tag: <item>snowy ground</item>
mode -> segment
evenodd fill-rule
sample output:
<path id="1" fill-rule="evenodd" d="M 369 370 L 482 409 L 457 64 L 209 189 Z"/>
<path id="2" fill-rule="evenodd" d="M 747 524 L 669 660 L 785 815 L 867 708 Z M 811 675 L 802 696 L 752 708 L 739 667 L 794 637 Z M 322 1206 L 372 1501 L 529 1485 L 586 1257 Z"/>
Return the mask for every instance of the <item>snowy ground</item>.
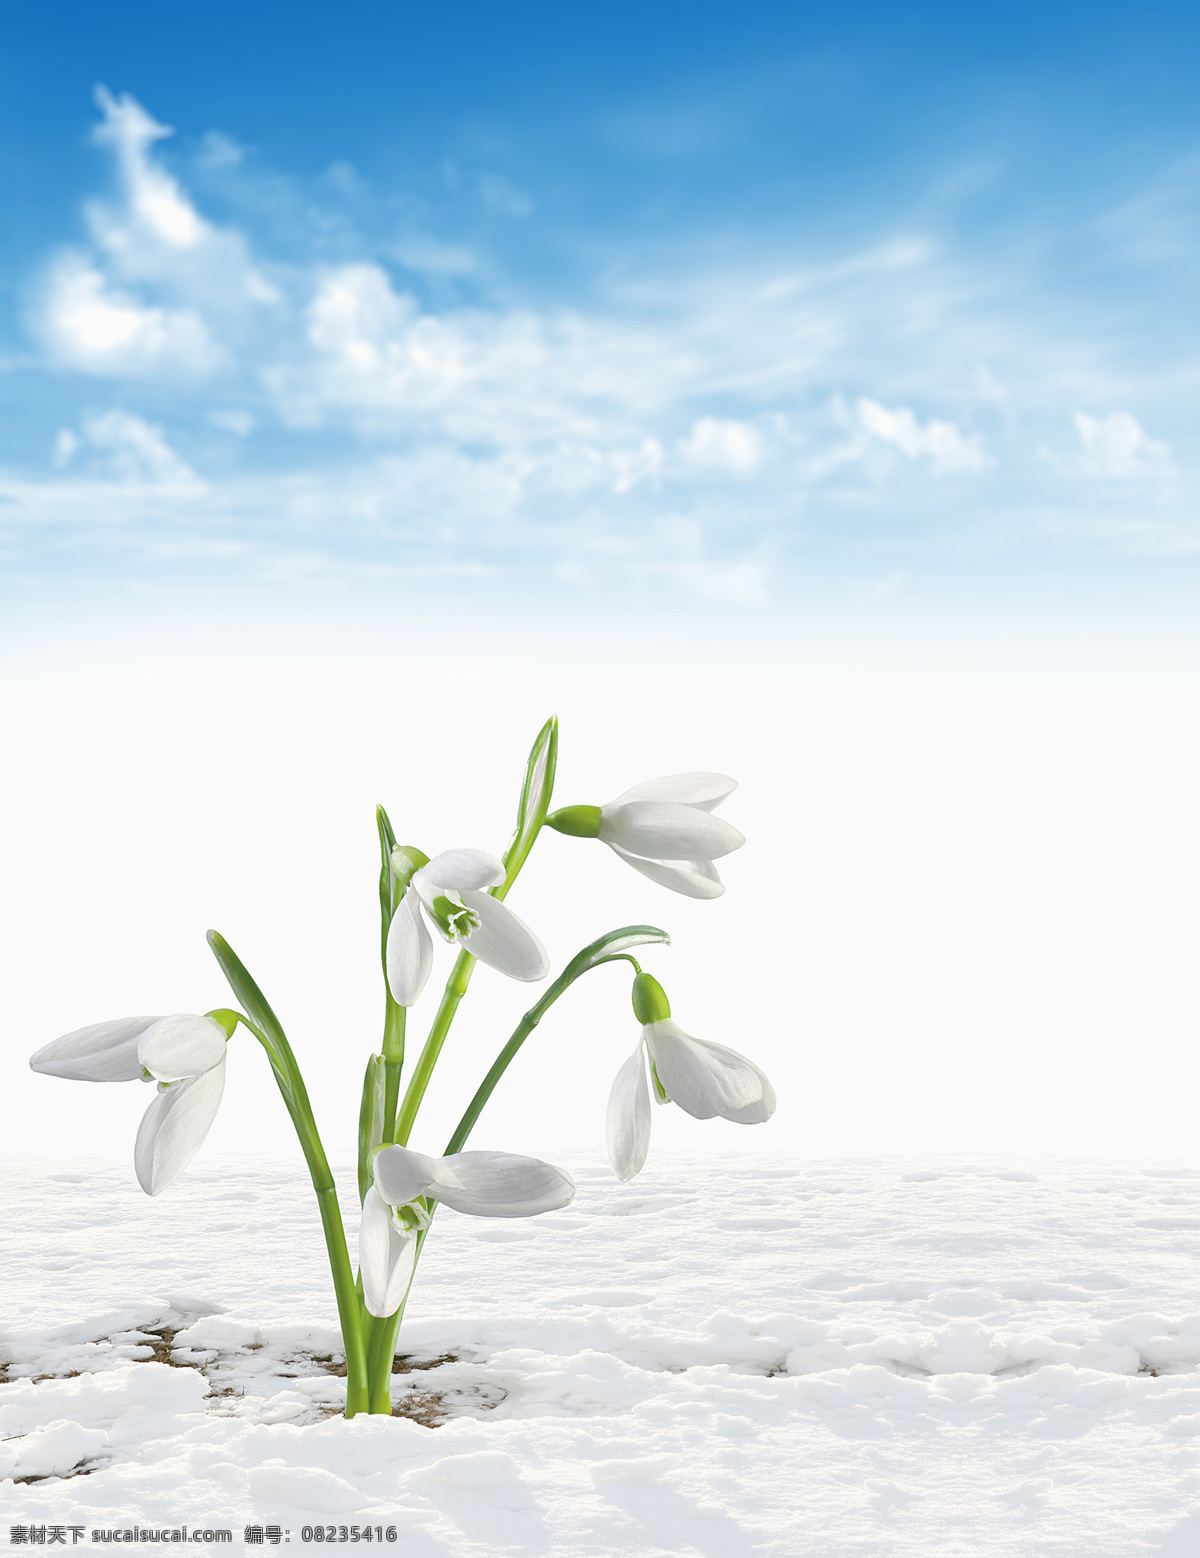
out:
<path id="1" fill-rule="evenodd" d="M 276 1524 L 300 1547 L 303 1526 L 392 1525 L 405 1558 L 514 1554 L 817 1558 L 903 1554 L 1083 1558 L 1200 1554 L 1200 1169 L 1166 1165 L 789 1160 L 748 1156 L 699 1160 L 656 1158 L 629 1187 L 593 1158 L 572 1165 L 580 1190 L 571 1209 L 532 1222 L 500 1224 L 440 1213 L 419 1276 L 402 1347 L 419 1360 L 454 1360 L 396 1376 L 396 1398 L 440 1427 L 401 1417 L 345 1420 L 335 1414 L 344 1383 L 317 1359 L 336 1356 L 337 1337 L 315 1212 L 302 1173 L 290 1163 L 202 1158 L 161 1201 L 141 1196 L 128 1163 L 5 1165 L 0 1477 L 0 1504 L 0 1545 L 15 1525 L 116 1528 L 231 1528 L 240 1553 L 245 1523 Z"/>

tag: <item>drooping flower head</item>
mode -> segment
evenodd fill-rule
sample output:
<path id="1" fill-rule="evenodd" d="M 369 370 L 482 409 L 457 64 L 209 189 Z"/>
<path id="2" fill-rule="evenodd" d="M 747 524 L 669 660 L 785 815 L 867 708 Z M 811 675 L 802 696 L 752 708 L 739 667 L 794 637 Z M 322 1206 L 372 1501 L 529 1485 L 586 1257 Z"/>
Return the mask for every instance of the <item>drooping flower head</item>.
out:
<path id="1" fill-rule="evenodd" d="M 498 858 L 477 849 L 451 849 L 428 860 L 413 850 L 396 850 L 410 871 L 415 855 L 421 863 L 408 877 L 408 887 L 393 916 L 388 932 L 386 960 L 388 984 L 394 1001 L 405 1008 L 414 1004 L 424 988 L 432 969 L 433 945 L 427 924 L 432 924 L 447 942 L 457 943 L 485 964 L 514 979 L 530 982 L 545 978 L 550 960 L 538 938 L 506 905 L 483 889 L 504 882 L 505 870 Z"/>
<path id="2" fill-rule="evenodd" d="M 387 1146 L 374 1156 L 373 1181 L 363 1201 L 359 1253 L 364 1299 L 369 1313 L 382 1318 L 394 1313 L 405 1297 L 415 1261 L 418 1235 L 430 1220 L 429 1203 L 440 1202 L 466 1215 L 486 1217 L 526 1217 L 561 1208 L 573 1200 L 575 1185 L 566 1172 L 535 1158 L 490 1151 L 467 1151 L 435 1159 L 399 1146 Z"/>
<path id="3" fill-rule="evenodd" d="M 729 823 L 710 814 L 736 786 L 736 781 L 723 774 L 693 771 L 640 783 L 603 806 L 570 806 L 554 812 L 547 819 L 548 825 L 566 834 L 599 839 L 636 870 L 661 885 L 688 896 L 703 899 L 719 897 L 725 889 L 712 862 L 742 846 L 745 837 Z"/>
<path id="4" fill-rule="evenodd" d="M 63 1078 L 100 1082 L 157 1081 L 158 1089 L 140 1124 L 135 1145 L 135 1168 L 141 1188 L 152 1196 L 160 1193 L 185 1169 L 201 1146 L 215 1117 L 223 1092 L 229 1029 L 210 1015 L 179 1014 L 165 1017 L 143 1016 L 109 1021 L 80 1028 L 44 1046 L 30 1058 L 32 1070 Z"/>
<path id="5" fill-rule="evenodd" d="M 643 1025 L 637 1048 L 619 1070 L 610 1094 L 606 1124 L 608 1152 L 614 1170 L 622 1181 L 630 1180 L 642 1169 L 648 1153 L 651 1124 L 649 1073 L 657 1103 L 674 1103 L 698 1120 L 719 1117 L 741 1124 L 763 1123 L 773 1114 L 777 1100 L 768 1078 L 756 1065 L 732 1049 L 687 1035 L 670 1017 L 670 1005 L 660 984 L 650 974 L 638 973 L 633 986 L 634 1013 Z"/>

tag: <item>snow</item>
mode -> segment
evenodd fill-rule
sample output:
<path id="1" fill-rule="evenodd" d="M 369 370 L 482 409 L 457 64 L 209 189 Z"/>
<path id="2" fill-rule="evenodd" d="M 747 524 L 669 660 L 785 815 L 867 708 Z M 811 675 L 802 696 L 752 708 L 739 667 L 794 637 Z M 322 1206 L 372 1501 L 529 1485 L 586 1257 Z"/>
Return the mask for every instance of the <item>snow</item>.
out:
<path id="1" fill-rule="evenodd" d="M 914 1555 L 1112 1558 L 1200 1553 L 1200 1170 L 1189 1165 L 963 1159 L 835 1161 L 748 1154 L 700 1159 L 655 1155 L 637 1180 L 621 1186 L 598 1158 L 565 1159 L 580 1187 L 572 1207 L 527 1223 L 495 1224 L 440 1211 L 414 1289 L 394 1398 L 415 1416 L 343 1420 L 335 1319 L 314 1203 L 298 1162 L 203 1156 L 162 1199 L 143 1197 L 127 1161 L 6 1163 L 0 1424 L 0 1541 L 14 1524 L 125 1528 L 232 1528 L 239 1553 L 245 1523 L 276 1524 L 299 1546 L 304 1525 L 395 1526 L 398 1552 L 424 1558 L 506 1554 L 820 1558 Z"/>

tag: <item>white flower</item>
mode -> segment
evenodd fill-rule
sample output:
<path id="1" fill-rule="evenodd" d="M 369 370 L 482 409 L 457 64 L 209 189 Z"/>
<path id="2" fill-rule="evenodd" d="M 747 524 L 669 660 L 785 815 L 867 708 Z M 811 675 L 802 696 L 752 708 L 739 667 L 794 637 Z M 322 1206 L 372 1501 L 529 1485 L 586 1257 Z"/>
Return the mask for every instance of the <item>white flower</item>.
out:
<path id="1" fill-rule="evenodd" d="M 29 1065 L 37 1072 L 72 1079 L 105 1082 L 157 1079 L 158 1089 L 139 1126 L 135 1147 L 135 1170 L 145 1193 L 156 1196 L 187 1167 L 206 1137 L 219 1105 L 224 1088 L 227 1030 L 212 1017 L 186 1014 L 159 1017 L 145 1016 L 110 1021 L 85 1027 L 52 1041 L 33 1055 Z"/>
<path id="2" fill-rule="evenodd" d="M 418 1198 L 441 1202 L 460 1212 L 483 1217 L 528 1217 L 563 1207 L 573 1199 L 575 1188 L 569 1174 L 535 1158 L 490 1151 L 468 1151 L 434 1159 L 400 1146 L 388 1146 L 376 1154 L 373 1167 L 374 1181 L 364 1198 L 359 1245 L 359 1261 L 366 1307 L 370 1314 L 383 1318 L 397 1311 L 411 1282 L 419 1232 L 428 1225 L 430 1213 L 418 1203 Z"/>
<path id="3" fill-rule="evenodd" d="M 712 810 L 736 788 L 736 780 L 717 773 L 693 772 L 657 778 L 635 786 L 601 808 L 597 836 L 635 869 L 661 885 L 694 898 L 707 899 L 720 896 L 725 890 L 712 861 L 738 849 L 746 840 L 729 822 L 711 815 Z"/>
<path id="4" fill-rule="evenodd" d="M 764 1073 L 748 1059 L 726 1047 L 689 1036 L 669 1017 L 645 1024 L 636 1050 L 620 1069 L 611 1090 L 607 1114 L 607 1144 L 611 1164 L 621 1181 L 631 1180 L 644 1165 L 649 1147 L 651 1116 L 646 1070 L 648 1061 L 656 1082 L 655 1097 L 659 1103 L 674 1102 L 698 1120 L 718 1116 L 742 1124 L 764 1123 L 773 1113 L 776 1105 L 774 1090 Z"/>
<path id="5" fill-rule="evenodd" d="M 436 856 L 413 874 L 408 888 L 394 914 L 389 928 L 386 957 L 387 977 L 393 1000 L 407 1008 L 417 1001 L 431 972 L 433 949 L 426 916 L 448 942 L 456 942 L 482 962 L 515 979 L 532 982 L 544 978 L 550 968 L 546 952 L 538 938 L 505 904 L 482 889 L 503 882 L 506 870 L 496 857 L 479 850 L 453 849 Z"/>

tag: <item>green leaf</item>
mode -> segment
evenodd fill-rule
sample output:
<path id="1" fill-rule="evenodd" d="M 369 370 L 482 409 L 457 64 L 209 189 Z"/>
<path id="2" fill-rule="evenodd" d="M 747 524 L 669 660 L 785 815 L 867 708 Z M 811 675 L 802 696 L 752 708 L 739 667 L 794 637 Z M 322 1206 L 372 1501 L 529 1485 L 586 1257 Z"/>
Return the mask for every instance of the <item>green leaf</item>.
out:
<path id="1" fill-rule="evenodd" d="M 274 1046 L 282 1052 L 288 1052 L 288 1043 L 280 1023 L 255 982 L 225 939 L 215 929 L 207 932 L 207 940 L 234 994 L 246 1015 Z"/>
<path id="2" fill-rule="evenodd" d="M 538 734 L 530 753 L 518 808 L 516 827 L 511 843 L 503 858 L 507 874 L 505 883 L 492 890 L 495 897 L 502 898 L 524 862 L 549 811 L 555 777 L 558 743 L 558 720 L 552 715 Z"/>
<path id="3" fill-rule="evenodd" d="M 360 1110 L 358 1144 L 358 1182 L 361 1203 L 372 1181 L 371 1166 L 371 1153 L 382 1144 L 385 1107 L 385 1092 L 386 1070 L 384 1058 L 382 1054 L 370 1056 L 364 1078 Z"/>
<path id="4" fill-rule="evenodd" d="M 619 928 L 606 933 L 580 951 L 565 967 L 559 980 L 572 981 L 581 974 L 602 963 L 624 955 L 635 947 L 645 945 L 669 945 L 671 936 L 666 932 L 650 925 L 634 925 Z"/>
<path id="5" fill-rule="evenodd" d="M 385 809 L 378 805 L 376 812 L 377 827 L 381 852 L 381 868 L 379 884 L 379 892 L 385 944 L 387 931 L 396 905 L 391 854 L 396 842 L 395 834 Z"/>

